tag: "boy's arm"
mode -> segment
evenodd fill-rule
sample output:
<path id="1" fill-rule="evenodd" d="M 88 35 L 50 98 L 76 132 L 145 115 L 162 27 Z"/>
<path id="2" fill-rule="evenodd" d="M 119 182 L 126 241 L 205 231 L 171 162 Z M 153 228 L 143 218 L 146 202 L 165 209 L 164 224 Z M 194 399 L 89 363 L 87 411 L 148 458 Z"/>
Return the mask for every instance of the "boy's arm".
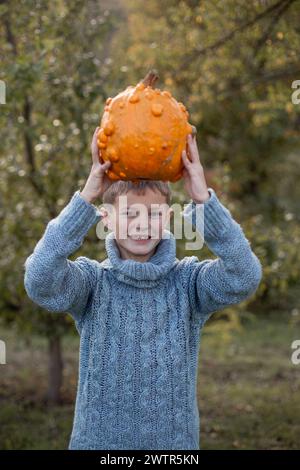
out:
<path id="1" fill-rule="evenodd" d="M 249 242 L 245 236 L 242 228 L 233 218 L 230 212 L 220 201 L 212 188 L 208 188 L 211 197 L 204 202 L 203 207 L 192 200 L 184 210 L 182 214 L 200 233 L 204 220 L 204 224 L 204 241 L 212 252 L 217 255 L 218 259 L 199 261 L 195 256 L 185 258 L 189 265 L 189 279 L 188 288 L 194 314 L 203 325 L 211 313 L 224 308 L 229 305 L 238 303 L 246 299 L 255 292 L 262 278 L 262 267 L 259 260 L 252 250 Z M 204 206 L 204 219 L 203 221 L 203 208 Z"/>
<path id="2" fill-rule="evenodd" d="M 93 204 L 96 199 L 102 196 L 112 183 L 106 173 L 111 165 L 110 161 L 104 162 L 97 145 L 97 138 L 100 127 L 96 127 L 91 144 L 92 164 L 89 176 L 82 191 L 76 191 L 68 204 L 57 217 L 49 222 L 43 235 L 32 253 L 26 260 L 24 264 L 25 272 L 24 281 L 25 289 L 28 295 L 34 302 L 50 311 L 57 312 L 69 312 L 78 320 L 82 318 L 82 314 L 97 280 L 97 262 L 84 257 L 78 257 L 74 262 L 66 258 L 82 245 L 84 237 L 95 222 L 100 220 L 103 216 Z"/>
<path id="3" fill-rule="evenodd" d="M 24 280 L 25 289 L 29 297 L 37 304 L 51 312 L 69 312 L 77 319 L 79 319 L 88 301 L 89 296 L 96 282 L 96 274 L 95 261 L 79 256 L 74 262 L 66 258 L 82 245 L 84 237 L 93 224 L 101 219 L 101 215 L 98 210 L 93 204 L 86 201 L 78 190 L 73 195 L 71 199 L 58 216 L 49 222 L 42 237 L 35 247 L 33 252 L 26 260 L 24 264 L 25 271 Z"/>

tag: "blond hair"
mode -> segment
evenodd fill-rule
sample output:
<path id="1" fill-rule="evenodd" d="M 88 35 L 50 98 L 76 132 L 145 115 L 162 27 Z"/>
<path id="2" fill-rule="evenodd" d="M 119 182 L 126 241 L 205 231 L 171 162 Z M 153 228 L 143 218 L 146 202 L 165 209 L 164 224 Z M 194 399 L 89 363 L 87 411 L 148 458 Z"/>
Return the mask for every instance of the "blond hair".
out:
<path id="1" fill-rule="evenodd" d="M 131 190 L 139 194 L 144 194 L 146 188 L 149 188 L 154 191 L 158 191 L 166 197 L 166 201 L 169 206 L 172 198 L 172 194 L 170 186 L 168 182 L 159 181 L 153 180 L 139 180 L 136 184 L 131 181 L 127 181 L 119 180 L 111 185 L 103 194 L 102 199 L 103 203 L 114 204 L 117 196 L 124 194 Z"/>

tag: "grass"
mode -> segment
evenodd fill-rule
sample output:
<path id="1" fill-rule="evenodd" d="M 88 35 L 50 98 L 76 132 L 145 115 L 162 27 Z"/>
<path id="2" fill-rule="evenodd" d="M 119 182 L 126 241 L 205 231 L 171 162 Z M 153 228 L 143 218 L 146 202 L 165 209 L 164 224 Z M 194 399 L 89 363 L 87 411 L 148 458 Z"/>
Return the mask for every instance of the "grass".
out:
<path id="1" fill-rule="evenodd" d="M 201 447 L 207 449 L 300 449 L 300 402 L 299 398 L 300 380 L 300 365 L 296 366 L 291 362 L 291 344 L 294 339 L 300 338 L 300 325 L 290 323 L 285 315 L 260 318 L 253 322 L 246 322 L 241 332 L 233 337 L 229 343 L 221 343 L 216 336 L 204 332 L 200 356 L 201 357 L 198 383 L 199 405 L 201 412 Z"/>
<path id="2" fill-rule="evenodd" d="M 254 321 L 249 320 L 244 323 L 242 331 L 234 333 L 228 341 L 220 341 L 220 336 L 211 332 L 209 323 L 203 331 L 201 344 L 198 383 L 198 390 L 201 430 L 201 449 L 298 449 L 300 441 L 300 366 L 293 365 L 290 359 L 292 341 L 300 338 L 300 323 L 290 324 L 287 315 L 277 316 L 259 317 Z M 29 343 L 12 330 L 1 330 L 0 337 L 7 343 L 7 364 L 0 366 L 0 449 L 67 449 L 72 425 L 77 376 L 78 338 L 70 336 L 65 338 L 63 346 L 65 367 L 64 372 L 63 405 L 54 407 L 47 407 L 43 400 L 47 384 L 47 344 L 44 338 L 32 337 Z"/>

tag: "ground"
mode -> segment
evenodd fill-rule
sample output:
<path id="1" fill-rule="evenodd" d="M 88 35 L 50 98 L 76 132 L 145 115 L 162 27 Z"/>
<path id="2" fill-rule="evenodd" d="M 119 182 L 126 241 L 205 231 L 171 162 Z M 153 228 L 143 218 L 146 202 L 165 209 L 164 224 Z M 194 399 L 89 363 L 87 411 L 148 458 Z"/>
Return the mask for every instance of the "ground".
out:
<path id="1" fill-rule="evenodd" d="M 258 316 L 255 321 L 249 321 L 244 324 L 242 331 L 234 333 L 228 342 L 221 341 L 220 337 L 209 332 L 209 325 L 203 330 L 200 354 L 200 362 L 198 382 L 198 394 L 201 417 L 201 449 L 298 449 L 300 441 L 300 365 L 293 365 L 291 361 L 291 344 L 293 340 L 300 339 L 300 328 L 290 323 L 288 315 Z M 77 375 L 78 339 L 75 335 L 67 337 L 63 342 L 65 368 L 63 394 L 63 405 L 55 407 L 46 407 L 43 401 L 47 383 L 47 345 L 42 337 L 32 337 L 31 341 L 25 340 L 14 331 L 1 328 L 1 339 L 5 339 L 7 346 L 7 365 L 0 365 L 0 449 L 66 449 L 72 425 Z"/>

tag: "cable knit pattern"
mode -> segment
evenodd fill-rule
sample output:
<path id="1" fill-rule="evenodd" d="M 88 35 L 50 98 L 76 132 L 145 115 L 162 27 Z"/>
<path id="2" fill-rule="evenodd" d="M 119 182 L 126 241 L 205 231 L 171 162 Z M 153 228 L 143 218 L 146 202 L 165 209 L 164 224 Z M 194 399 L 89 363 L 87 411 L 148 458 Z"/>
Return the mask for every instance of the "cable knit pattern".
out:
<path id="1" fill-rule="evenodd" d="M 57 217 L 49 222 L 42 237 L 24 264 L 24 283 L 27 294 L 35 303 L 51 312 L 66 312 L 73 316 L 80 338 L 79 374 L 73 427 L 68 449 L 114 449 L 179 450 L 200 449 L 200 420 L 196 394 L 198 359 L 202 327 L 213 312 L 244 300 L 255 292 L 262 277 L 262 268 L 240 226 L 222 204 L 213 189 L 209 188 L 210 197 L 204 204 L 204 241 L 217 258 L 200 261 L 197 256 L 187 256 L 180 260 L 176 257 L 176 241 L 174 235 L 166 229 L 153 256 L 146 263 L 122 259 L 112 231 L 105 239 L 107 258 L 100 262 L 81 256 L 72 261 L 67 258 L 80 247 L 88 231 L 101 217 L 97 207 L 85 201 L 78 190 Z M 182 213 L 183 217 L 200 231 L 201 205 L 191 200 Z"/>

